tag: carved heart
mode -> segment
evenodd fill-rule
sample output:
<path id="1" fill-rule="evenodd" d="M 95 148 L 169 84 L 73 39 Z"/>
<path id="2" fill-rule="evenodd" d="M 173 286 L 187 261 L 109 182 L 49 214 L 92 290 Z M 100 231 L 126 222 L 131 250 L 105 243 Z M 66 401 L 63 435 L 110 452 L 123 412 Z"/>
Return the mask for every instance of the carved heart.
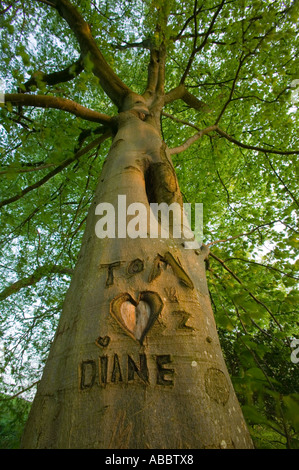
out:
<path id="1" fill-rule="evenodd" d="M 109 345 L 110 341 L 110 337 L 109 336 L 101 337 L 101 336 L 96 339 L 96 345 L 98 346 L 107 347 Z"/>
<path id="2" fill-rule="evenodd" d="M 143 339 L 158 316 L 162 309 L 163 305 L 161 298 L 157 293 L 148 291 L 140 293 L 138 300 L 136 301 L 127 293 L 117 296 L 111 303 L 111 314 L 125 330 L 130 336 L 137 340 L 142 344 Z"/>
<path id="3" fill-rule="evenodd" d="M 121 304 L 120 310 L 121 316 L 123 320 L 125 325 L 134 335 L 139 341 L 147 325 L 151 314 L 151 310 L 149 304 L 144 301 L 140 301 L 138 305 L 136 306 L 129 301 L 126 301 Z"/>

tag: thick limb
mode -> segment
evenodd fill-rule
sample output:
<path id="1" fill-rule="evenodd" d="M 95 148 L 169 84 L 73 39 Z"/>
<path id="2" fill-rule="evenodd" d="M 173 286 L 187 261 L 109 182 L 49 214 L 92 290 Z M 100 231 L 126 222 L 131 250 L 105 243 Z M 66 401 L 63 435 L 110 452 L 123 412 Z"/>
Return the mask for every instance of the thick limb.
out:
<path id="1" fill-rule="evenodd" d="M 120 108 L 124 97 L 131 91 L 128 86 L 123 83 L 107 62 L 95 41 L 91 33 L 89 25 L 83 18 L 77 9 L 67 0 L 53 0 L 53 4 L 62 18 L 65 19 L 75 35 L 79 43 L 83 60 L 88 57 L 93 62 L 93 72 L 98 78 L 103 89 L 114 103 Z"/>
<path id="2" fill-rule="evenodd" d="M 21 93 L 14 94 L 5 94 L 5 103 L 10 103 L 18 106 L 20 105 L 38 107 L 59 109 L 68 112 L 88 121 L 97 122 L 106 125 L 111 125 L 111 120 L 110 116 L 94 111 L 79 104 L 71 100 L 63 98 L 46 95 L 32 95 Z"/>

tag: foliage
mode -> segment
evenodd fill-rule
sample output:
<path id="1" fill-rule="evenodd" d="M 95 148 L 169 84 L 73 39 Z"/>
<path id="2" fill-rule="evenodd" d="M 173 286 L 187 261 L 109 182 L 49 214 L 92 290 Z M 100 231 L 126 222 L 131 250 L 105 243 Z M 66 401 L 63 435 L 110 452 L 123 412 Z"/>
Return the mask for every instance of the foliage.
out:
<path id="1" fill-rule="evenodd" d="M 92 34 L 109 64 L 123 81 L 136 92 L 143 93 L 146 87 L 150 49 L 164 44 L 167 50 L 165 88 L 168 93 L 182 82 L 197 102 L 194 108 L 184 100 L 169 101 L 162 116 L 163 137 L 170 148 L 176 148 L 199 130 L 216 124 L 218 128 L 195 141 L 182 152 L 173 153 L 173 159 L 185 202 L 202 202 L 204 209 L 204 242 L 211 250 L 207 275 L 211 299 L 222 344 L 234 383 L 258 446 L 298 447 L 298 419 L 299 365 L 291 362 L 291 340 L 299 336 L 297 275 L 298 223 L 298 112 L 294 92 L 299 74 L 297 25 L 299 9 L 298 1 L 283 0 L 228 0 L 184 1 L 168 0 L 96 1 L 72 0 L 90 26 Z M 0 341 L 3 348 L 1 356 L 1 385 L 3 393 L 12 395 L 35 384 L 41 373 L 57 324 L 62 304 L 79 251 L 88 210 L 110 142 L 106 140 L 76 159 L 78 150 L 93 142 L 102 131 L 98 123 L 85 120 L 58 109 L 16 106 L 8 102 L 1 110 L 0 144 L 1 166 L 1 243 L 0 282 L 1 316 Z M 49 85 L 46 77 L 80 61 L 80 49 L 71 28 L 52 7 L 53 1 L 6 0 L 0 2 L 1 40 L 1 58 L 0 73 L 7 93 L 25 92 L 37 95 L 70 99 L 91 109 L 112 116 L 117 113 L 117 108 L 100 87 L 89 56 L 85 57 L 82 72 L 76 73 L 73 65 L 73 79 Z M 35 388 L 28 389 L 26 397 L 31 398 Z"/>
<path id="2" fill-rule="evenodd" d="M 266 331 L 260 332 L 253 336 L 239 333 L 233 335 L 228 333 L 224 330 L 220 330 L 220 337 L 223 347 L 227 364 L 246 419 L 251 429 L 253 439 L 257 448 L 298 448 L 298 412 L 299 396 L 298 392 L 299 374 L 299 368 L 289 360 L 288 355 L 282 343 L 272 338 L 273 328 L 270 328 Z"/>
<path id="3" fill-rule="evenodd" d="M 20 398 L 11 398 L 1 394 L 0 401 L 0 449 L 15 449 L 19 447 L 20 440 L 30 407 L 30 402 Z"/>

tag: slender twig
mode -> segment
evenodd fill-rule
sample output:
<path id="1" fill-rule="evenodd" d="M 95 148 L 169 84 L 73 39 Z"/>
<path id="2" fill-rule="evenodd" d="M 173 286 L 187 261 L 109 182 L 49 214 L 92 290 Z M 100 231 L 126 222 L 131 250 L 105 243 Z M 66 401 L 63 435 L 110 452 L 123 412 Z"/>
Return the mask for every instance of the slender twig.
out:
<path id="1" fill-rule="evenodd" d="M 0 301 L 4 300 L 11 295 L 17 293 L 22 289 L 26 287 L 34 285 L 38 282 L 44 277 L 50 274 L 72 275 L 74 270 L 60 266 L 38 266 L 31 276 L 21 279 L 15 282 L 9 286 L 4 289 L 0 294 Z"/>
<path id="2" fill-rule="evenodd" d="M 233 82 L 228 99 L 227 100 L 223 106 L 216 120 L 215 124 L 218 124 L 222 117 L 227 107 L 231 101 L 234 93 L 236 84 L 239 76 L 239 74 L 243 65 L 243 64 L 247 58 L 250 54 L 251 53 L 249 53 L 244 56 L 240 58 L 239 63 Z"/>
<path id="3" fill-rule="evenodd" d="M 245 54 L 241 54 L 239 59 L 239 63 L 233 82 L 230 92 L 229 96 L 222 109 L 217 119 L 216 120 L 215 124 L 218 124 L 222 117 L 227 107 L 230 103 L 232 100 L 233 95 L 235 91 L 236 84 L 239 78 L 239 75 L 242 67 L 246 62 L 249 57 L 254 55 L 262 43 L 269 34 L 276 28 L 277 24 L 277 22 L 275 22 L 269 29 L 260 39 L 256 45 L 253 50 L 250 51 Z"/>
<path id="4" fill-rule="evenodd" d="M 6 401 L 11 400 L 17 397 L 23 393 L 29 390 L 35 386 L 41 381 L 39 380 L 33 383 L 29 386 L 24 389 L 23 389 L 17 393 L 11 396 L 3 398 L 0 398 L 0 401 Z"/>
<path id="5" fill-rule="evenodd" d="M 188 139 L 182 144 L 180 146 L 170 149 L 170 154 L 178 154 L 188 149 L 189 147 L 203 136 L 211 132 L 216 130 L 217 126 L 210 126 L 200 131 L 199 132 Z"/>
<path id="6" fill-rule="evenodd" d="M 215 131 L 220 135 L 231 142 L 242 148 L 253 150 L 265 153 L 268 153 L 286 155 L 299 154 L 299 150 L 289 150 L 291 151 L 275 150 L 267 149 L 262 147 L 245 144 L 239 141 L 225 132 L 218 126 L 216 126 Z"/>
<path id="7" fill-rule="evenodd" d="M 7 199 L 0 202 L 0 208 L 16 201 L 20 199 L 24 196 L 31 191 L 36 189 L 44 184 L 53 177 L 64 169 L 73 162 L 101 143 L 105 141 L 109 137 L 111 136 L 111 132 L 109 130 L 107 133 L 96 139 L 81 150 L 80 150 L 71 158 L 67 159 L 63 162 L 57 167 L 46 175 L 43 178 L 32 185 L 27 187 L 17 194 Z"/>
<path id="8" fill-rule="evenodd" d="M 273 221 L 271 222 L 259 225 L 255 227 L 251 230 L 249 232 L 245 232 L 235 236 L 230 237 L 226 239 L 222 239 L 216 240 L 212 242 L 206 244 L 208 247 L 216 244 L 226 242 L 239 238 L 243 236 L 247 236 L 258 230 L 262 227 L 272 225 L 278 222 L 279 221 Z"/>
<path id="9" fill-rule="evenodd" d="M 243 258 L 237 257 L 230 257 L 232 258 L 227 258 L 225 261 L 226 263 L 230 261 L 237 260 L 247 263 L 253 264 L 267 269 L 275 271 L 283 275 L 284 276 L 289 277 L 296 280 L 299 280 L 299 277 L 294 276 L 279 269 L 273 267 L 273 266 L 260 263 L 257 262 L 252 260 L 248 260 Z"/>
<path id="10" fill-rule="evenodd" d="M 194 38 L 193 47 L 188 63 L 181 79 L 181 83 L 184 83 L 188 75 L 192 65 L 194 59 L 197 53 L 201 51 L 205 46 L 211 33 L 212 33 L 215 22 L 225 3 L 225 0 L 222 0 L 214 15 L 213 16 L 212 20 L 201 44 L 197 47 L 196 48 L 197 36 L 197 26 L 196 17 L 197 13 L 195 7 L 196 9 L 196 1 L 195 3 L 194 14 L 193 14 L 195 25 L 195 31 Z"/>
<path id="11" fill-rule="evenodd" d="M 284 187 L 287 192 L 298 207 L 299 207 L 299 203 L 294 194 L 290 190 L 275 169 L 269 157 L 265 151 L 265 157 L 266 157 L 271 168 L 274 173 L 278 179 Z"/>
<path id="12" fill-rule="evenodd" d="M 25 168 L 19 169 L 21 168 L 15 168 L 11 166 L 10 166 L 8 170 L 6 170 L 0 171 L 0 175 L 2 175 L 10 173 L 25 173 L 38 171 L 52 167 L 57 165 L 54 163 L 49 163 L 37 167 L 29 168 Z"/>
<path id="13" fill-rule="evenodd" d="M 253 294 L 252 293 L 243 283 L 239 278 L 231 269 L 227 267 L 223 260 L 222 260 L 215 255 L 211 251 L 209 255 L 222 265 L 225 270 L 230 273 L 230 274 L 242 287 L 250 296 L 256 302 L 264 308 L 269 314 L 273 320 L 277 325 L 282 332 L 282 327 L 268 307 Z"/>
<path id="14" fill-rule="evenodd" d="M 200 129 L 198 127 L 191 123 L 185 120 L 180 119 L 166 112 L 162 111 L 162 116 L 164 116 L 173 120 L 176 122 L 186 125 L 195 129 L 198 131 L 200 131 Z"/>
<path id="15" fill-rule="evenodd" d="M 55 4 L 51 2 L 48 0 L 34 0 L 39 2 L 42 3 L 43 3 L 50 6 L 55 8 Z"/>

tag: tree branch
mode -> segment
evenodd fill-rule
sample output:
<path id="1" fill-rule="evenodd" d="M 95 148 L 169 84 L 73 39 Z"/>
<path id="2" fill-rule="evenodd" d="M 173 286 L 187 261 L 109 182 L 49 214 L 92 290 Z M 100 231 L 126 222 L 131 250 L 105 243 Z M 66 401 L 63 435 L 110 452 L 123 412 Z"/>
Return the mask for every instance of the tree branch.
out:
<path id="1" fill-rule="evenodd" d="M 225 103 L 215 123 L 216 124 L 218 124 L 222 117 L 227 107 L 230 103 L 232 99 L 235 89 L 236 84 L 242 67 L 249 57 L 254 55 L 255 54 L 257 50 L 265 39 L 276 27 L 277 26 L 277 22 L 276 21 L 264 35 L 260 37 L 258 42 L 254 49 L 250 51 L 245 54 L 241 53 L 239 60 L 239 64 L 234 78 L 233 81 L 232 87 L 230 91 L 229 97 Z"/>
<path id="2" fill-rule="evenodd" d="M 240 57 L 240 58 L 238 67 L 236 72 L 230 92 L 229 96 L 222 109 L 217 119 L 216 120 L 215 124 L 218 124 L 222 117 L 227 107 L 231 101 L 234 93 L 236 84 L 242 67 L 247 58 L 250 54 L 251 53 L 249 53 L 242 57 Z"/>
<path id="3" fill-rule="evenodd" d="M 45 108 L 52 108 L 62 110 L 70 113 L 76 116 L 89 121 L 101 123 L 109 126 L 112 125 L 111 118 L 110 116 L 94 111 L 79 104 L 71 100 L 63 98 L 46 95 L 32 95 L 21 93 L 15 94 L 5 94 L 5 103 L 10 103 L 13 105 L 17 106 L 21 105 Z"/>
<path id="4" fill-rule="evenodd" d="M 182 38 L 183 37 L 183 33 L 186 29 L 189 23 L 193 20 L 195 20 L 196 16 L 199 14 L 203 7 L 203 5 L 201 5 L 196 11 L 197 2 L 195 2 L 195 7 L 194 5 L 193 13 L 185 22 L 179 33 L 175 37 L 171 37 L 171 39 L 175 41 Z M 190 37 L 193 37 L 193 33 L 192 35 Z M 189 35 L 187 36 L 189 37 Z"/>
<path id="5" fill-rule="evenodd" d="M 239 238 L 243 236 L 247 236 L 258 230 L 262 227 L 272 225 L 278 222 L 277 220 L 276 220 L 269 223 L 258 225 L 248 232 L 242 233 L 238 235 L 230 237 L 226 239 L 222 239 L 216 240 L 212 242 L 206 244 L 206 246 L 210 247 L 211 246 L 220 243 L 226 242 Z"/>
<path id="6" fill-rule="evenodd" d="M 150 61 L 148 67 L 148 74 L 146 90 L 143 95 L 143 97 L 147 100 L 153 97 L 155 92 L 157 89 L 159 73 L 160 66 L 159 64 L 159 60 L 160 54 L 158 49 L 154 47 L 152 47 L 150 51 Z"/>
<path id="7" fill-rule="evenodd" d="M 171 103 L 176 100 L 181 99 L 182 99 L 185 92 L 185 88 L 184 84 L 181 84 L 171 90 L 167 93 L 165 94 L 164 103 L 166 105 Z"/>
<path id="8" fill-rule="evenodd" d="M 157 85 L 156 89 L 157 93 L 164 96 L 165 92 L 165 75 L 166 55 L 166 47 L 163 40 L 163 42 L 160 47 L 159 52 L 159 56 L 158 60 L 159 66 L 158 70 Z"/>
<path id="9" fill-rule="evenodd" d="M 11 396 L 3 398 L 0 398 L 0 401 L 8 401 L 13 399 L 17 397 L 23 393 L 29 390 L 35 386 L 39 384 L 40 380 L 39 380 L 35 382 L 31 384 L 31 385 Z"/>
<path id="10" fill-rule="evenodd" d="M 256 265 L 267 269 L 272 270 L 281 274 L 284 276 L 297 280 L 299 280 L 299 277 L 294 276 L 270 265 L 263 264 L 252 260 L 248 260 L 243 258 L 236 257 L 232 257 L 227 259 L 226 258 L 225 262 L 236 260 L 238 260 L 247 263 Z"/>
<path id="11" fill-rule="evenodd" d="M 253 294 L 249 290 L 232 270 L 231 270 L 225 265 L 224 261 L 219 258 L 214 254 L 210 251 L 210 256 L 223 266 L 224 269 L 230 273 L 232 277 L 236 280 L 249 295 L 253 300 L 264 308 L 269 314 L 273 320 L 277 325 L 282 332 L 282 328 L 280 324 L 267 306 L 261 301 Z"/>
<path id="12" fill-rule="evenodd" d="M 47 163 L 49 164 L 45 164 L 38 166 L 34 166 L 30 168 L 15 168 L 11 166 L 9 166 L 9 169 L 0 171 L 0 176 L 5 174 L 14 173 L 25 173 L 38 171 L 52 167 L 56 165 L 55 163 Z"/>
<path id="13" fill-rule="evenodd" d="M 136 42 L 130 43 L 123 40 L 121 41 L 125 43 L 126 44 L 111 44 L 112 47 L 119 50 L 124 50 L 130 48 L 138 48 L 151 49 L 152 43 L 151 39 L 147 38 L 140 42 Z"/>
<path id="14" fill-rule="evenodd" d="M 186 89 L 181 99 L 190 107 L 196 110 L 198 110 L 202 112 L 209 113 L 211 112 L 211 110 L 207 104 L 200 100 L 192 94 L 187 90 Z"/>
<path id="15" fill-rule="evenodd" d="M 7 199 L 0 202 L 0 208 L 16 201 L 20 199 L 33 190 L 38 188 L 44 184 L 53 177 L 73 162 L 82 156 L 95 147 L 99 145 L 103 142 L 109 137 L 111 136 L 111 131 L 109 131 L 100 137 L 99 137 L 93 141 L 81 150 L 80 150 L 71 158 L 67 159 L 63 162 L 57 167 L 46 175 L 43 178 L 32 185 L 27 187 L 17 194 Z"/>
<path id="16" fill-rule="evenodd" d="M 213 29 L 215 22 L 225 3 L 225 0 L 222 0 L 216 11 L 213 16 L 212 20 L 202 42 L 201 43 L 198 47 L 196 47 L 197 37 L 197 24 L 196 17 L 198 13 L 197 14 L 196 8 L 197 2 L 195 2 L 194 11 L 193 17 L 194 17 L 195 30 L 193 48 L 186 68 L 181 79 L 181 83 L 184 83 L 188 75 L 192 65 L 194 59 L 197 53 L 201 51 L 205 46 L 207 42 L 208 38 L 213 30 Z"/>
<path id="17" fill-rule="evenodd" d="M 41 82 L 51 86 L 61 83 L 67 82 L 72 80 L 82 72 L 84 68 L 82 57 L 80 56 L 78 60 L 64 69 L 60 71 L 47 74 L 43 72 L 39 71 L 34 73 L 31 78 L 20 87 L 25 89 L 25 91 L 29 91 L 32 86 L 36 86 L 39 87 Z"/>
<path id="18" fill-rule="evenodd" d="M 268 153 L 286 155 L 299 154 L 299 150 L 287 151 L 277 150 L 273 150 L 260 147 L 256 146 L 248 145 L 241 142 L 240 142 L 233 137 L 229 135 L 217 126 L 216 126 L 215 130 L 217 133 L 231 142 L 242 148 L 259 151 L 264 153 Z"/>
<path id="19" fill-rule="evenodd" d="M 168 14 L 165 7 L 165 4 L 162 3 L 161 9 L 157 8 L 158 17 L 156 22 L 155 33 L 156 41 L 146 40 L 146 43 L 150 50 L 150 60 L 148 68 L 148 74 L 146 90 L 143 94 L 143 97 L 148 101 L 152 111 L 160 111 L 164 104 L 165 86 L 165 73 L 166 55 L 165 34 L 165 30 L 167 26 L 168 18 Z"/>
<path id="20" fill-rule="evenodd" d="M 272 170 L 278 179 L 284 187 L 287 192 L 291 197 L 294 203 L 299 207 L 299 203 L 294 194 L 291 192 L 282 179 L 275 169 L 271 161 L 266 152 L 265 151 L 265 155 Z"/>
<path id="21" fill-rule="evenodd" d="M 200 100 L 192 94 L 187 90 L 186 91 L 185 85 L 181 83 L 180 85 L 174 88 L 167 93 L 166 94 L 164 100 L 164 104 L 166 105 L 180 99 L 186 103 L 190 107 L 194 109 L 198 110 L 202 112 L 211 112 L 211 111 L 207 104 Z"/>
<path id="22" fill-rule="evenodd" d="M 52 7 L 56 7 L 55 6 L 54 2 L 52 2 L 48 0 L 35 0 L 41 3 L 43 3 Z"/>
<path id="23" fill-rule="evenodd" d="M 162 116 L 164 116 L 173 120 L 176 122 L 186 125 L 195 129 L 198 131 L 200 131 L 200 129 L 198 127 L 191 123 L 185 120 L 180 119 L 168 113 L 163 111 L 162 114 L 161 112 Z"/>
<path id="24" fill-rule="evenodd" d="M 77 38 L 81 51 L 83 61 L 88 60 L 92 61 L 94 75 L 98 77 L 101 85 L 103 89 L 114 103 L 120 108 L 124 97 L 131 92 L 130 88 L 121 81 L 107 62 L 92 36 L 89 25 L 83 18 L 77 9 L 71 4 L 69 0 L 53 0 L 52 2 L 60 15 L 68 24 Z"/>
<path id="25" fill-rule="evenodd" d="M 215 130 L 217 126 L 212 125 L 200 131 L 199 132 L 188 139 L 181 145 L 177 147 L 170 149 L 170 154 L 178 154 L 186 150 L 195 142 L 203 136 Z"/>
<path id="26" fill-rule="evenodd" d="M 22 279 L 15 282 L 9 286 L 4 289 L 0 294 L 0 301 L 4 300 L 11 295 L 16 293 L 23 288 L 34 285 L 38 282 L 44 277 L 49 276 L 47 275 L 53 274 L 72 275 L 74 270 L 60 266 L 52 265 L 54 266 L 43 266 L 39 267 L 35 270 L 31 276 Z"/>

